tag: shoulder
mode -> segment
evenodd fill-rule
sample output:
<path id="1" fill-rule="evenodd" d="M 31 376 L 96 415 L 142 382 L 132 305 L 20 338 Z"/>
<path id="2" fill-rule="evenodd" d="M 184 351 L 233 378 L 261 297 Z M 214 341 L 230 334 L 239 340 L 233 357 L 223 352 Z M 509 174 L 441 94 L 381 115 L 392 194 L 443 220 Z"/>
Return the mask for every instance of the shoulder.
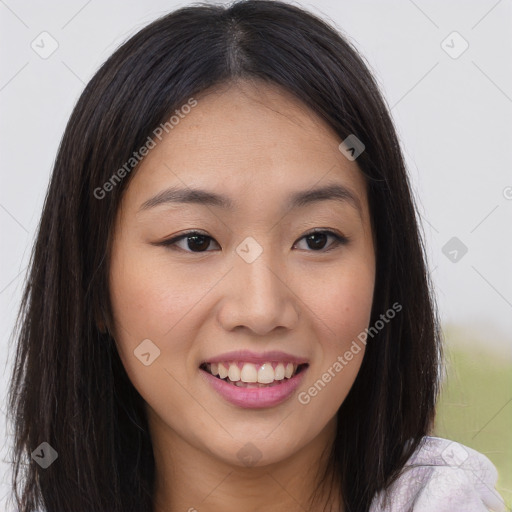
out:
<path id="1" fill-rule="evenodd" d="M 507 510 L 503 500 L 495 489 L 498 474 L 496 468 L 486 456 L 468 447 L 456 442 L 436 437 L 426 436 L 405 466 L 400 477 L 388 489 L 387 496 L 382 492 L 375 497 L 369 512 L 453 512 L 454 510 L 468 512 L 503 512 Z"/>

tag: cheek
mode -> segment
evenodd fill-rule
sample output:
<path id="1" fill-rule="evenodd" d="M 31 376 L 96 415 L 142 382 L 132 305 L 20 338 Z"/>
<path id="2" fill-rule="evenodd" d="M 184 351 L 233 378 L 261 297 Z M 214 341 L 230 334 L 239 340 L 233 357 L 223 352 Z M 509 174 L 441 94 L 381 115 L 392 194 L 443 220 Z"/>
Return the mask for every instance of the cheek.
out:
<path id="1" fill-rule="evenodd" d="M 365 345 L 359 337 L 369 325 L 373 300 L 374 282 L 374 269 L 372 260 L 356 259 L 352 261 L 347 261 L 337 270 L 331 273 L 328 281 L 323 281 L 320 289 L 309 287 L 310 291 L 305 300 L 315 314 L 318 344 L 315 351 L 316 364 L 312 365 L 310 375 L 304 389 L 298 396 L 298 400 L 305 407 L 304 412 L 312 410 L 320 422 L 326 422 L 334 415 L 345 399 L 357 376 L 365 353 Z"/>
<path id="2" fill-rule="evenodd" d="M 185 271 L 172 265 L 163 257 L 149 258 L 144 255 L 144 250 L 131 249 L 118 249 L 116 257 L 112 261 L 110 286 L 112 307 L 116 326 L 138 339 L 151 338 L 162 340 L 167 336 L 172 340 L 172 331 L 195 305 L 200 302 L 206 286 L 203 279 L 200 283 L 198 278 L 191 269 Z"/>
<path id="3" fill-rule="evenodd" d="M 110 290 L 117 350 L 131 382 L 148 404 L 158 404 L 163 414 L 171 414 L 173 407 L 186 407 L 190 399 L 186 393 L 180 392 L 181 388 L 179 382 L 186 381 L 187 366 L 184 364 L 194 335 L 186 330 L 194 327 L 183 320 L 204 293 L 204 288 L 195 283 L 193 277 L 178 271 L 161 258 L 149 258 L 143 249 L 119 242 L 113 253 L 110 271 Z M 144 353 L 149 353 L 149 364 L 145 365 L 141 358 Z"/>
<path id="4" fill-rule="evenodd" d="M 166 332 L 168 340 L 173 340 L 172 353 L 177 355 L 184 350 L 187 338 L 182 336 L 172 336 L 172 330 L 190 307 L 183 299 L 190 297 L 170 275 L 164 275 L 165 266 L 145 259 L 143 250 L 119 240 L 113 252 L 110 273 L 110 292 L 114 323 L 115 341 L 124 366 L 133 384 L 140 390 L 145 387 L 144 381 L 151 381 L 152 388 L 159 389 L 168 385 L 169 376 L 161 371 L 167 366 L 168 341 L 164 343 Z M 136 356 L 140 354 L 150 353 L 149 361 L 155 361 L 147 366 Z M 141 352 L 141 346 L 148 348 Z"/>
<path id="5" fill-rule="evenodd" d="M 311 291 L 305 293 L 305 300 L 320 321 L 325 331 L 325 335 L 321 339 L 341 349 L 354 338 L 358 336 L 369 324 L 373 300 L 374 284 L 374 271 L 371 262 L 367 265 L 362 262 L 354 265 L 344 265 L 329 275 L 329 279 L 323 282 L 321 286 L 311 286 L 307 288 Z"/>

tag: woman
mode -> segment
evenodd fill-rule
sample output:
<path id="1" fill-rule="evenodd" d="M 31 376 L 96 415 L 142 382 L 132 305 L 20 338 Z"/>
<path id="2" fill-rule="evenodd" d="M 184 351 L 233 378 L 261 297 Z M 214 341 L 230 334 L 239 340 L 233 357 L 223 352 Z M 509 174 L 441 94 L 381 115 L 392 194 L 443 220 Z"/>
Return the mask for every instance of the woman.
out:
<path id="1" fill-rule="evenodd" d="M 502 502 L 494 490 L 495 469 L 485 456 L 451 441 L 429 437 L 434 420 L 441 359 L 440 335 L 408 180 L 394 128 L 375 82 L 356 50 L 327 24 L 298 8 L 281 2 L 248 0 L 225 6 L 199 6 L 180 9 L 150 24 L 121 46 L 97 72 L 81 96 L 66 128 L 46 199 L 20 315 L 19 345 L 9 400 L 16 429 L 15 462 L 18 507 L 21 511 L 170 512 L 182 510 L 322 510 L 352 512 L 414 510 L 502 510 Z"/>

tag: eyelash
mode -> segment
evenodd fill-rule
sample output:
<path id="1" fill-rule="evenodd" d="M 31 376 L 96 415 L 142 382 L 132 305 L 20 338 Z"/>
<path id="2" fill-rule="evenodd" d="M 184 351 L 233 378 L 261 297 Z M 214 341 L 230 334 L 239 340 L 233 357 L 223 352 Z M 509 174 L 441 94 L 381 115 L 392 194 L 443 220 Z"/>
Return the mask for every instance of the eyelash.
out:
<path id="1" fill-rule="evenodd" d="M 330 230 L 316 229 L 309 232 L 302 236 L 296 243 L 301 240 L 315 234 L 325 234 L 334 238 L 335 242 L 327 249 L 314 250 L 310 250 L 307 252 L 313 252 L 326 253 L 340 246 L 347 245 L 351 239 L 347 237 Z M 192 230 L 176 237 L 154 244 L 156 245 L 165 247 L 174 250 L 182 250 L 182 251 L 194 254 L 200 254 L 208 252 L 212 252 L 207 250 L 203 251 L 192 251 L 179 248 L 175 249 L 173 246 L 183 239 L 197 235 L 213 240 L 213 238 L 203 232 Z"/>

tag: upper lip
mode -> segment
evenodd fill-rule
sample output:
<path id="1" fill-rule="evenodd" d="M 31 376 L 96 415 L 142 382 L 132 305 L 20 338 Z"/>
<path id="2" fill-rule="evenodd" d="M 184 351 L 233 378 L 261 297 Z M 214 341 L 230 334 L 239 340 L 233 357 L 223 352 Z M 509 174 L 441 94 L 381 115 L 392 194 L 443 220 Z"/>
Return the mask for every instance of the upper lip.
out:
<path id="1" fill-rule="evenodd" d="M 247 350 L 239 350 L 225 353 L 205 359 L 201 364 L 208 363 L 217 363 L 235 361 L 245 362 L 257 364 L 263 364 L 267 362 L 274 362 L 293 363 L 298 365 L 307 363 L 309 361 L 306 358 L 290 354 L 280 351 L 268 351 L 261 353 L 257 353 Z"/>

